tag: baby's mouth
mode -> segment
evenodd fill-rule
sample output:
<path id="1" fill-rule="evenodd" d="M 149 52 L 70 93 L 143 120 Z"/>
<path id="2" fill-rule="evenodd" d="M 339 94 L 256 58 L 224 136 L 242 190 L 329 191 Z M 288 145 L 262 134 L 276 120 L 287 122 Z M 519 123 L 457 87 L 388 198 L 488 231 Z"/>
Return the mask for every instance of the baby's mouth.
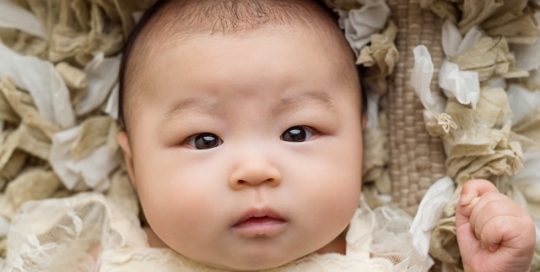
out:
<path id="1" fill-rule="evenodd" d="M 248 237 L 253 237 L 268 236 L 266 237 L 274 236 L 282 232 L 285 228 L 288 222 L 276 213 L 269 209 L 252 209 L 245 213 L 243 217 L 239 220 L 232 227 L 240 236 L 250 238 Z"/>

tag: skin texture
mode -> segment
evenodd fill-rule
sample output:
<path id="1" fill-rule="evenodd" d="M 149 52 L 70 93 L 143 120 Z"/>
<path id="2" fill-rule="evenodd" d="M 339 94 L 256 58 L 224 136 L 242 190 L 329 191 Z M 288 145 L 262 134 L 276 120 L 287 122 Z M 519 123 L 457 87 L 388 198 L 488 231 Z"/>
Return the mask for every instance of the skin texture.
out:
<path id="1" fill-rule="evenodd" d="M 359 86 L 342 80 L 343 68 L 351 66 L 336 67 L 336 59 L 344 56 L 337 50 L 330 50 L 306 29 L 280 26 L 269 26 L 246 33 L 222 35 L 201 34 L 152 56 L 154 60 L 145 72 L 144 101 L 134 112 L 131 134 L 121 133 L 117 138 L 126 156 L 129 173 L 149 223 L 155 233 L 165 244 L 186 257 L 212 267 L 236 270 L 255 270 L 277 267 L 316 251 L 332 241 L 347 227 L 358 205 L 361 185 L 362 143 L 362 124 Z M 245 235 L 233 227 L 249 209 L 272 208 L 285 222 L 279 233 L 270 235 Z M 199 150 L 190 145 L 198 133 L 214 133 L 223 143 L 215 148 Z M 308 136 L 305 142 L 288 142 L 280 138 L 284 132 L 294 126 L 307 126 Z"/>
<path id="2" fill-rule="evenodd" d="M 457 237 L 465 271 L 470 272 L 481 272 L 485 271 L 496 272 L 520 272 L 529 271 L 534 251 L 536 239 L 534 223 L 529 214 L 521 207 L 505 195 L 498 192 L 497 188 L 490 182 L 484 180 L 472 180 L 464 185 L 461 198 L 456 211 L 456 217 Z"/>

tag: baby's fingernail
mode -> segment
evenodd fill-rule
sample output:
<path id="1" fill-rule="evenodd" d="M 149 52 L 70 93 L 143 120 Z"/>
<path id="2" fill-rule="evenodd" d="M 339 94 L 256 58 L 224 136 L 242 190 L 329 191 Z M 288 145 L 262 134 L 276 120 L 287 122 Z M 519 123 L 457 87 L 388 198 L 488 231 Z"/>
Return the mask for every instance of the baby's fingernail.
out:
<path id="1" fill-rule="evenodd" d="M 486 246 L 481 242 L 480 241 L 480 246 L 484 251 L 486 248 Z"/>
<path id="2" fill-rule="evenodd" d="M 494 252 L 497 251 L 498 247 L 499 246 L 494 245 L 493 246 L 489 246 L 489 248 L 488 248 L 490 252 Z"/>
<path id="3" fill-rule="evenodd" d="M 476 197 L 474 198 L 470 201 L 469 205 L 473 206 L 477 204 L 476 203 L 480 200 L 480 197 Z"/>
<path id="4" fill-rule="evenodd" d="M 459 204 L 462 205 L 466 205 L 469 203 L 466 203 L 467 199 L 465 194 L 462 194 L 460 197 Z"/>
<path id="5" fill-rule="evenodd" d="M 475 204 L 478 200 L 475 201 L 478 197 L 472 194 L 466 195 L 467 194 L 462 194 L 460 197 L 460 202 L 459 200 L 460 205 L 464 206 L 472 204 Z"/>

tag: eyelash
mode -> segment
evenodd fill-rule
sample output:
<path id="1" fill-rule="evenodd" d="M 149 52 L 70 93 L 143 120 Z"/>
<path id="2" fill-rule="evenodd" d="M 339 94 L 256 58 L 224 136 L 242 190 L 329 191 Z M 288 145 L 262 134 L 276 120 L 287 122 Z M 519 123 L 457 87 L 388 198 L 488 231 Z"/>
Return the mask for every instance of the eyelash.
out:
<path id="1" fill-rule="evenodd" d="M 312 135 L 309 139 L 313 138 L 313 137 L 321 134 L 321 132 L 317 129 L 311 126 L 303 125 L 296 125 L 298 126 L 294 126 L 290 127 L 283 131 L 281 135 L 280 134 L 280 139 L 282 139 L 283 134 L 289 130 L 295 127 L 300 127 L 310 132 Z M 220 137 L 213 133 L 207 132 L 201 132 L 203 133 L 199 133 L 193 134 L 184 139 L 181 144 L 184 145 L 193 146 L 191 143 L 199 136 L 205 134 L 211 134 L 216 136 L 222 144 L 223 142 Z"/>
<path id="2" fill-rule="evenodd" d="M 297 127 L 302 127 L 307 130 L 311 132 L 312 133 L 312 137 L 316 136 L 317 135 L 321 134 L 321 132 L 317 129 L 313 127 L 305 125 L 300 125 Z"/>
<path id="3" fill-rule="evenodd" d="M 206 134 L 211 135 L 215 135 L 220 143 L 219 145 L 221 145 L 223 142 L 220 137 L 216 135 L 216 134 L 208 132 L 203 132 L 199 133 L 193 134 L 187 137 L 181 144 L 193 147 L 195 147 L 196 146 L 192 145 L 192 141 L 194 144 L 194 142 L 198 136 L 204 135 Z"/>

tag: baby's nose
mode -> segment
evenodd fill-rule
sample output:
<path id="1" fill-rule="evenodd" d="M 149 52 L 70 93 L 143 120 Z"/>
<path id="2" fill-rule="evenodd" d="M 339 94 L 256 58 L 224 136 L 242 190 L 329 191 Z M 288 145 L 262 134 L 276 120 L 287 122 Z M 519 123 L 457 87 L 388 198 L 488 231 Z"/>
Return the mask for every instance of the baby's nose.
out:
<path id="1" fill-rule="evenodd" d="M 274 166 L 270 163 L 262 160 L 245 160 L 234 169 L 229 181 L 229 186 L 234 190 L 239 190 L 248 187 L 266 185 L 273 187 L 278 186 L 281 182 L 281 174 L 279 170 Z"/>

